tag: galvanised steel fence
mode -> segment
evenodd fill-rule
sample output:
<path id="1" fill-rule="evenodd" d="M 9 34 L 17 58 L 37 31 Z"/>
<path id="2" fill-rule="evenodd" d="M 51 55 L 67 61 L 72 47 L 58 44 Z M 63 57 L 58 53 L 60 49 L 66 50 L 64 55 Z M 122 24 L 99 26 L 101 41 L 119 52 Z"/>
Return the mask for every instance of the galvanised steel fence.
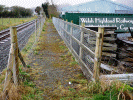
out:
<path id="1" fill-rule="evenodd" d="M 120 80 L 124 82 L 133 82 L 133 65 L 132 63 L 133 61 L 131 56 L 128 55 L 133 55 L 133 51 L 132 53 L 133 47 L 128 45 L 126 45 L 126 48 L 121 46 L 123 44 L 121 44 L 123 40 L 113 31 L 111 31 L 108 29 L 100 27 L 98 28 L 98 32 L 88 29 L 82 26 L 76 25 L 71 22 L 71 23 L 58 18 L 53 17 L 53 23 L 60 36 L 61 36 L 67 46 L 81 66 L 83 72 L 86 76 L 88 78 L 94 80 L 98 80 L 103 78 L 109 80 L 116 80 L 114 79 Z M 127 62 L 121 60 L 125 57 L 126 57 L 127 55 L 128 59 L 126 59 Z M 129 63 L 130 61 L 130 65 Z"/>

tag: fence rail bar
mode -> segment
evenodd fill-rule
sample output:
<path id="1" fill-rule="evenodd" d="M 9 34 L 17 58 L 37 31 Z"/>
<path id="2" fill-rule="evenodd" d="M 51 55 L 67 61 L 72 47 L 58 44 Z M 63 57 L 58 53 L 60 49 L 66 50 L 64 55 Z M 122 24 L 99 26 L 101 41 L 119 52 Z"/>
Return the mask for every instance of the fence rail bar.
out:
<path id="1" fill-rule="evenodd" d="M 128 81 L 133 82 L 133 74 L 113 74 L 111 75 L 102 75 L 101 74 L 100 79 L 105 78 L 107 78 L 109 80 L 113 80 L 117 79 L 123 81 Z"/>

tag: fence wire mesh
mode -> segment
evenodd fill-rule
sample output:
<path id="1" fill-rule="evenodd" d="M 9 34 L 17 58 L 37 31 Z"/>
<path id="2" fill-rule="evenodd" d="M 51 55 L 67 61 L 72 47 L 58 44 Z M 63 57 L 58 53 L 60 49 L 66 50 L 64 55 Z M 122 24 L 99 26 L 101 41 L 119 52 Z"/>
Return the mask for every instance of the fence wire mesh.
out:
<path id="1" fill-rule="evenodd" d="M 129 81 L 132 82 L 133 78 L 133 38 L 132 38 L 130 33 L 114 33 L 114 29 L 112 34 L 112 30 L 107 30 L 105 29 L 103 40 L 102 49 L 102 55 L 100 67 L 100 78 L 105 77 L 112 79 L 120 79 L 118 80 L 129 82 Z M 87 73 L 89 77 L 93 78 L 94 68 L 94 62 L 96 58 L 94 57 L 96 56 L 95 53 L 97 32 L 91 30 L 62 20 L 61 19 L 53 18 L 53 22 L 58 32 L 70 50 L 76 58 L 79 63 L 81 63 L 81 66 L 85 66 L 86 67 L 82 67 L 84 74 L 86 74 L 86 70 L 90 73 Z M 83 36 L 82 34 L 83 31 Z"/>
<path id="2" fill-rule="evenodd" d="M 89 35 L 90 37 L 91 38 L 93 37 L 96 38 L 95 32 L 93 31 L 88 32 L 86 29 L 80 26 L 76 25 L 72 23 L 67 22 L 60 19 L 54 18 L 53 19 L 53 23 L 56 29 L 62 38 L 65 42 L 67 46 L 72 53 L 80 64 L 85 67 L 82 67 L 83 73 L 87 75 L 89 79 L 93 77 L 92 72 L 93 74 L 94 62 L 93 63 L 94 55 L 94 50 L 96 41 L 92 41 L 91 39 L 88 41 Z M 90 41 L 94 43 L 92 44 L 87 43 L 90 42 Z M 81 35 L 82 34 L 84 35 Z"/>

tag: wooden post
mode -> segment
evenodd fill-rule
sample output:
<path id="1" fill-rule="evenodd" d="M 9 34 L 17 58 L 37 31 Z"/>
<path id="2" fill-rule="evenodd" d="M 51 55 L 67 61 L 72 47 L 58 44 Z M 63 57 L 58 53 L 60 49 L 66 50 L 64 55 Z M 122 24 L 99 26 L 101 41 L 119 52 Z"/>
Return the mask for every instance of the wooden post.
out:
<path id="1" fill-rule="evenodd" d="M 85 23 L 81 23 L 81 26 L 84 27 L 85 27 Z"/>
<path id="2" fill-rule="evenodd" d="M 24 60 L 21 54 L 19 48 L 18 51 L 18 56 L 24 67 L 27 67 L 25 62 L 24 61 Z"/>
<path id="3" fill-rule="evenodd" d="M 17 28 L 15 27 L 10 27 L 10 31 L 11 41 L 11 45 L 8 61 L 7 70 L 6 74 L 4 87 L 3 91 L 4 93 L 3 97 L 4 99 L 8 97 L 8 93 L 11 87 L 11 82 L 15 82 L 14 83 L 17 87 L 18 84 L 19 70 L 18 66 L 19 68 L 18 55 L 18 50 L 17 35 Z"/>
<path id="4" fill-rule="evenodd" d="M 39 35 L 41 32 L 41 19 L 39 19 Z"/>
<path id="5" fill-rule="evenodd" d="M 70 32 L 71 36 L 74 34 L 73 33 L 73 25 L 72 27 L 73 21 L 71 21 L 71 25 Z M 70 45 L 72 49 L 72 37 L 71 38 L 70 36 Z"/>
<path id="6" fill-rule="evenodd" d="M 84 32 L 82 30 L 83 24 L 82 27 L 80 27 L 81 32 L 80 41 L 83 45 L 84 39 Z M 83 49 L 80 45 L 80 49 L 79 58 L 82 59 L 83 53 Z"/>
<path id="7" fill-rule="evenodd" d="M 14 84 L 17 85 L 18 85 L 18 83 L 19 79 L 18 81 L 19 75 L 19 68 L 18 55 L 18 48 L 17 35 L 17 28 L 15 27 L 11 27 L 11 42 L 13 46 L 14 56 L 15 59 L 13 69 L 13 74 Z"/>
<path id="8" fill-rule="evenodd" d="M 66 30 L 67 32 L 68 27 L 67 22 L 65 28 Z M 65 33 L 65 38 L 67 38 L 66 34 Z M 68 22 L 67 18 L 66 21 Z"/>
<path id="9" fill-rule="evenodd" d="M 63 27 L 65 30 L 65 21 L 63 21 Z M 63 38 L 64 36 L 65 31 L 63 29 L 62 32 L 63 30 L 62 34 Z"/>
<path id="10" fill-rule="evenodd" d="M 101 60 L 102 52 L 103 41 L 104 35 L 104 28 L 99 27 L 98 29 L 98 33 L 96 35 L 96 44 L 95 53 L 94 66 L 94 78 L 97 83 L 99 81 L 100 71 Z"/>
<path id="11" fill-rule="evenodd" d="M 3 91 L 3 95 L 4 93 L 3 98 L 4 100 L 8 95 L 9 90 L 11 86 L 10 84 L 12 81 L 12 77 L 13 73 L 12 70 L 14 62 L 14 58 L 13 55 L 14 57 L 13 46 L 11 43 L 11 46 L 9 54 L 8 62 L 6 75 L 5 80 Z"/>
<path id="12" fill-rule="evenodd" d="M 35 42 L 37 39 L 37 19 L 35 19 Z"/>

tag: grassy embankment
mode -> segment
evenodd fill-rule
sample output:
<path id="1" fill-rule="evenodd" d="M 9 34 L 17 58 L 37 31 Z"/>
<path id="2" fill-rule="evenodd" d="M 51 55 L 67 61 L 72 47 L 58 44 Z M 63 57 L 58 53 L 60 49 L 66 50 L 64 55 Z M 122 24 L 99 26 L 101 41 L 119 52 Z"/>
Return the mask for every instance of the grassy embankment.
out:
<path id="1" fill-rule="evenodd" d="M 21 24 L 35 19 L 36 18 L 38 17 L 32 17 L 30 18 L 0 18 L 0 31 L 8 28 L 11 26 L 13 26 Z"/>
<path id="2" fill-rule="evenodd" d="M 44 99 L 53 98 L 50 100 L 131 100 L 127 98 L 130 97 L 126 94 L 129 92 L 133 92 L 133 88 L 128 85 L 125 84 L 118 81 L 109 82 L 105 82 L 104 78 L 103 80 L 102 80 L 98 83 L 92 82 L 87 80 L 82 73 L 76 75 L 75 78 L 71 78 L 67 81 L 70 82 L 74 85 L 72 86 L 63 87 L 60 83 L 60 81 L 57 85 L 58 88 L 56 89 L 51 93 L 49 93 L 50 89 L 50 88 L 39 87 L 35 85 L 34 81 L 37 80 L 38 80 L 39 76 L 38 77 L 39 69 L 37 68 L 33 68 L 29 66 L 27 67 L 29 68 L 23 68 L 21 64 L 20 69 L 20 74 L 21 82 L 17 89 L 15 86 L 12 86 L 11 90 L 10 91 L 10 98 L 13 100 L 21 100 L 19 99 L 26 100 L 44 100 L 43 96 L 47 93 L 49 97 Z M 54 45 L 56 46 L 52 48 L 56 49 L 57 47 L 58 52 L 64 52 L 67 54 L 63 56 L 61 56 L 61 61 L 69 62 L 68 66 L 69 65 L 72 68 L 77 67 L 78 65 L 72 55 L 68 50 L 64 43 L 61 40 L 57 39 L 58 42 L 59 40 L 59 45 Z M 33 34 L 32 34 L 27 45 L 22 51 L 22 55 L 25 57 L 28 55 L 31 48 L 33 44 L 35 39 L 35 35 Z M 42 49 L 44 45 L 43 44 L 39 44 L 39 46 L 37 46 L 34 48 L 34 52 L 37 56 L 38 54 L 38 50 L 42 50 Z M 0 77 L 0 82 L 2 82 L 4 80 L 5 76 L 5 72 L 4 70 Z M 42 34 L 44 34 L 46 31 L 46 23 L 43 28 Z M 40 41 L 45 38 L 42 36 L 41 36 L 39 37 L 39 41 Z M 1 83 L 0 90 L 2 93 L 3 86 Z M 59 67 L 60 66 L 59 64 L 57 65 L 56 63 L 55 67 Z M 51 20 L 47 20 L 47 22 L 51 22 Z"/>

